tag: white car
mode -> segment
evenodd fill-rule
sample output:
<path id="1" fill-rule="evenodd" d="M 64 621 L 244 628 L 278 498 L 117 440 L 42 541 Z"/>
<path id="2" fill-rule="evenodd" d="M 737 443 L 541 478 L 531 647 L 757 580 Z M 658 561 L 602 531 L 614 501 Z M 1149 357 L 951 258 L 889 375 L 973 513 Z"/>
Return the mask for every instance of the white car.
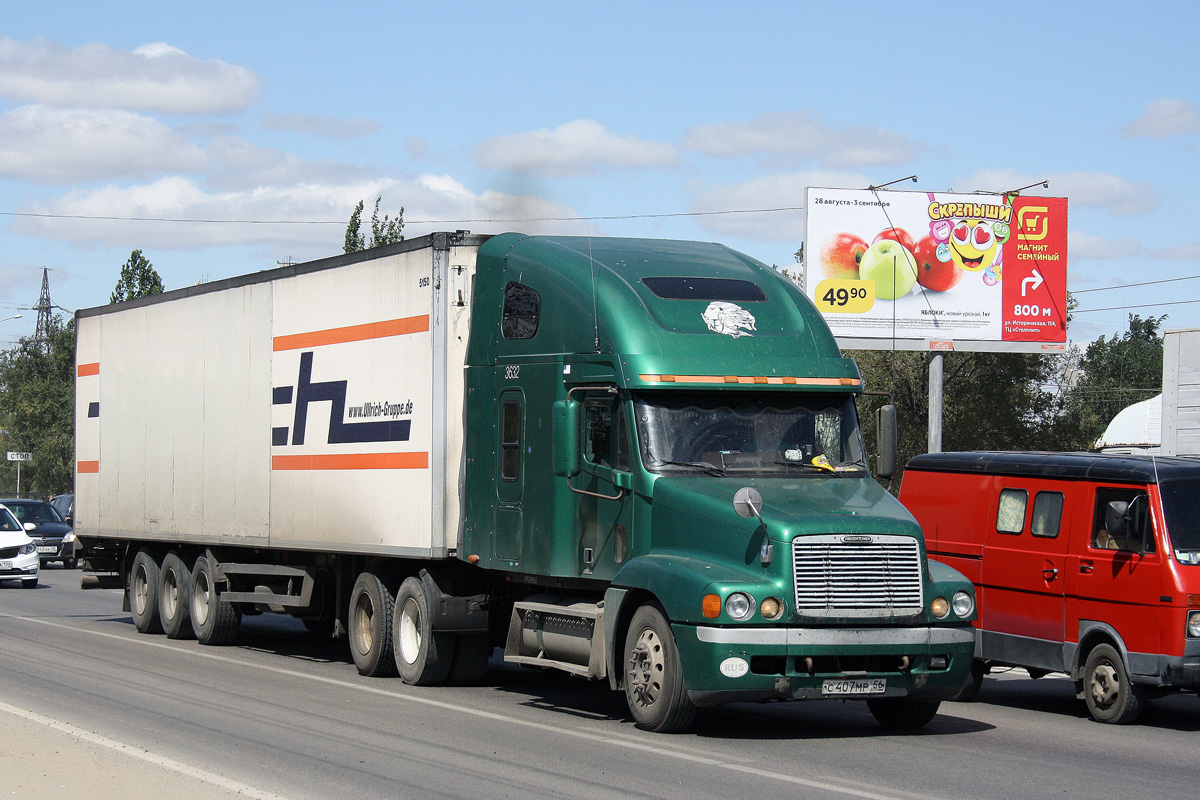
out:
<path id="1" fill-rule="evenodd" d="M 0 505 L 0 581 L 20 580 L 24 589 L 36 588 L 40 573 L 40 559 L 37 546 L 13 514 L 7 507 Z"/>

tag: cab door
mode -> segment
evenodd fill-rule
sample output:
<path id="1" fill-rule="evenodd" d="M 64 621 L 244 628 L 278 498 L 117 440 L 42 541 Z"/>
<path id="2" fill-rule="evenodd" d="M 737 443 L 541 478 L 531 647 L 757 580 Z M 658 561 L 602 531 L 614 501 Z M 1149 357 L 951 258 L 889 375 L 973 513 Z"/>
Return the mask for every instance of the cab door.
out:
<path id="1" fill-rule="evenodd" d="M 581 472 L 573 485 L 577 495 L 579 541 L 577 554 L 579 574 L 610 579 L 629 555 L 633 501 L 631 465 L 631 440 L 627 404 L 621 394 L 592 391 L 583 396 Z"/>
<path id="2" fill-rule="evenodd" d="M 1066 494 L 1051 484 L 1002 478 L 994 518 L 994 529 L 989 531 L 983 559 L 984 607 L 981 611 L 986 627 L 982 637 L 983 658 L 1045 669 L 1062 669 L 1062 646 L 1066 629 L 1066 559 L 1071 508 Z"/>

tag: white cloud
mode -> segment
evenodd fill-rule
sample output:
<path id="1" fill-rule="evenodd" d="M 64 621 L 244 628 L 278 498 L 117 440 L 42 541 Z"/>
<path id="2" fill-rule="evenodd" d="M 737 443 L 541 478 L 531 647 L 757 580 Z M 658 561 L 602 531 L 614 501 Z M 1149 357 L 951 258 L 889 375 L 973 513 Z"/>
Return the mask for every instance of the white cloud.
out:
<path id="1" fill-rule="evenodd" d="M 22 211 L 54 217 L 17 217 L 12 227 L 18 233 L 66 242 L 85 247 L 112 246 L 186 250 L 217 246 L 259 244 L 277 248 L 283 254 L 305 259 L 340 253 L 345 225 L 356 202 L 383 195 L 385 213 L 405 206 L 405 234 L 410 237 L 438 230 L 470 229 L 479 232 L 496 232 L 514 228 L 530 233 L 579 232 L 582 224 L 555 222 L 544 218 L 579 216 L 572 208 L 543 198 L 491 192 L 474 193 L 449 175 L 423 175 L 410 180 L 375 180 L 333 184 L 303 183 L 226 191 L 208 191 L 192 179 L 177 176 L 131 187 L 114 186 L 72 191 L 52 201 L 33 204 Z M 151 220 L 256 220 L 256 224 L 225 222 L 179 222 Z M 139 218 L 129 221 L 78 219 L 87 216 Z M 278 224 L 265 224 L 261 221 L 282 221 Z M 476 220 L 498 220 L 481 224 Z"/>
<path id="2" fill-rule="evenodd" d="M 691 210 L 698 212 L 723 211 L 750 211 L 759 209 L 800 207 L 804 205 L 806 189 L 811 186 L 832 187 L 862 187 L 870 184 L 869 179 L 861 175 L 840 172 L 813 171 L 761 176 L 739 184 L 692 187 Z M 773 212 L 716 214 L 696 217 L 698 224 L 715 235 L 744 237 L 762 241 L 802 241 L 804 237 L 805 215 L 803 211 L 779 211 Z"/>
<path id="3" fill-rule="evenodd" d="M 68 107 L 105 108 L 185 114 L 226 113 L 243 110 L 257 102 L 261 83 L 252 71 L 214 59 L 203 61 L 165 43 L 148 44 L 129 52 L 99 42 L 70 48 L 43 37 L 23 42 L 0 36 L 0 95 L 16 101 Z"/>
<path id="4" fill-rule="evenodd" d="M 1186 244 L 1155 250 L 1152 254 L 1154 258 L 1164 260 L 1189 260 L 1200 261 L 1200 244 Z"/>
<path id="5" fill-rule="evenodd" d="M 478 165 L 539 177 L 575 176 L 592 174 L 603 168 L 627 169 L 668 167 L 677 163 L 678 153 L 672 145 L 639 139 L 632 135 L 620 135 L 606 130 L 604 126 L 592 120 L 582 119 L 566 123 L 553 130 L 543 129 L 487 139 L 476 145 L 475 156 Z"/>
<path id="6" fill-rule="evenodd" d="M 1168 98 L 1150 100 L 1140 117 L 1127 125 L 1121 130 L 1124 135 L 1134 137 L 1154 137 L 1163 138 L 1200 132 L 1200 114 L 1192 103 L 1184 100 Z"/>
<path id="7" fill-rule="evenodd" d="M 290 130 L 333 139 L 347 139 L 371 135 L 378 131 L 378 124 L 373 120 L 362 117 L 339 118 L 330 116 L 295 113 L 287 114 L 266 113 L 261 116 L 261 123 L 265 130 Z"/>
<path id="8" fill-rule="evenodd" d="M 1040 196 L 1066 196 L 1073 205 L 1101 208 L 1115 215 L 1128 216 L 1148 213 L 1159 208 L 1159 199 L 1150 184 L 1143 182 L 1133 182 L 1106 173 L 1094 172 L 1067 172 L 1036 175 L 1011 169 L 985 169 L 977 172 L 956 188 L 961 191 L 979 190 L 999 193 L 1016 189 L 1045 180 L 1049 182 L 1049 189 L 1036 186 L 1024 193 Z"/>
<path id="9" fill-rule="evenodd" d="M 1068 253 L 1071 262 L 1090 259 L 1101 260 L 1126 258 L 1138 255 L 1142 250 L 1142 243 L 1131 237 L 1123 237 L 1119 239 L 1111 239 L 1076 231 L 1068 231 Z"/>
<path id="10" fill-rule="evenodd" d="M 207 157 L 202 149 L 166 126 L 150 118 L 125 111 L 93 109 L 64 109 L 27 104 L 0 114 L 0 176 L 63 184 L 125 176 L 146 177 L 166 171 L 194 171 L 206 167 Z"/>
<path id="11" fill-rule="evenodd" d="M 683 148 L 712 156 L 733 157 L 769 155 L 796 157 L 835 169 L 897 164 L 909 161 L 923 148 L 899 133 L 869 126 L 853 126 L 839 129 L 831 126 L 817 112 L 768 112 L 751 121 L 734 123 L 711 123 L 691 129 L 684 135 Z"/>

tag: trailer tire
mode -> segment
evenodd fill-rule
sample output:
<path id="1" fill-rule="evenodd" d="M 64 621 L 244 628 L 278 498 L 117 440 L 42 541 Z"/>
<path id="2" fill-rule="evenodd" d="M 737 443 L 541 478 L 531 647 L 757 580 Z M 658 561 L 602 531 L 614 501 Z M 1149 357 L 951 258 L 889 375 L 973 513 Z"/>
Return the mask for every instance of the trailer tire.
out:
<path id="1" fill-rule="evenodd" d="M 455 645 L 452 634 L 432 631 L 432 604 L 420 579 L 408 576 L 402 583 L 397 594 L 395 616 L 393 626 L 394 660 L 399 675 L 407 685 L 439 685 L 445 683 L 451 669 Z"/>
<path id="2" fill-rule="evenodd" d="M 1109 644 L 1099 644 L 1089 654 L 1085 664 L 1083 680 L 1084 695 L 1089 713 L 1097 721 L 1115 724 L 1126 724 L 1134 721 L 1141 712 L 1145 697 L 1144 687 L 1132 684 L 1120 653 Z"/>
<path id="3" fill-rule="evenodd" d="M 490 634 L 484 631 L 483 633 L 465 633 L 454 636 L 453 657 L 447 680 L 450 685 L 466 686 L 478 684 L 482 679 L 493 650 Z"/>
<path id="4" fill-rule="evenodd" d="M 370 677 L 382 677 L 396 674 L 396 666 L 392 651 L 392 620 L 395 608 L 394 589 L 390 581 L 374 571 L 368 570 L 359 575 L 352 589 L 349 608 L 349 638 L 351 653 L 359 674 Z"/>
<path id="5" fill-rule="evenodd" d="M 171 551 L 164 559 L 160 569 L 159 598 L 159 614 L 162 627 L 169 639 L 189 639 L 194 637 L 190 619 L 190 606 L 191 572 L 178 551 Z"/>
<path id="6" fill-rule="evenodd" d="M 693 722 L 696 708 L 689 699 L 676 644 L 671 627 L 663 612 L 655 605 L 643 605 L 634 613 L 625 638 L 624 655 L 624 689 L 628 706 L 638 728 L 654 732 L 669 733 L 683 731 Z"/>
<path id="7" fill-rule="evenodd" d="M 895 697 L 891 698 L 880 698 L 867 701 L 868 708 L 879 724 L 886 728 L 897 730 L 909 730 L 923 727 L 935 717 L 940 705 L 940 701 L 922 701 L 907 697 Z"/>
<path id="8" fill-rule="evenodd" d="M 128 590 L 131 613 L 137 632 L 145 634 L 154 634 L 163 632 L 159 610 L 158 596 L 160 581 L 160 564 L 148 550 L 142 549 L 135 555 L 130 572 Z"/>
<path id="9" fill-rule="evenodd" d="M 231 643 L 237 636 L 241 618 L 240 608 L 236 605 L 221 599 L 217 591 L 214 569 L 208 557 L 200 555 L 193 564 L 191 575 L 189 608 L 192 628 L 198 641 L 204 645 L 222 645 Z"/>

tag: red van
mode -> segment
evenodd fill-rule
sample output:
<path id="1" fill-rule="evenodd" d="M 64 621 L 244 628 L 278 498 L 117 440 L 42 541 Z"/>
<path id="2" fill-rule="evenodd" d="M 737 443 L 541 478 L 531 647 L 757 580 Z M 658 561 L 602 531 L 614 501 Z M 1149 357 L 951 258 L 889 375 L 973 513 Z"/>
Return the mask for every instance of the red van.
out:
<path id="1" fill-rule="evenodd" d="M 952 452 L 916 456 L 907 463 L 899 498 L 924 528 L 929 556 L 962 571 L 977 587 L 978 618 L 974 670 L 961 699 L 974 696 L 984 675 L 994 666 L 1020 666 L 1036 678 L 1051 671 L 1069 674 L 1095 720 L 1124 724 L 1137 718 L 1145 699 L 1177 690 L 1200 691 L 1200 459 L 1077 453 L 1021 452 Z"/>

